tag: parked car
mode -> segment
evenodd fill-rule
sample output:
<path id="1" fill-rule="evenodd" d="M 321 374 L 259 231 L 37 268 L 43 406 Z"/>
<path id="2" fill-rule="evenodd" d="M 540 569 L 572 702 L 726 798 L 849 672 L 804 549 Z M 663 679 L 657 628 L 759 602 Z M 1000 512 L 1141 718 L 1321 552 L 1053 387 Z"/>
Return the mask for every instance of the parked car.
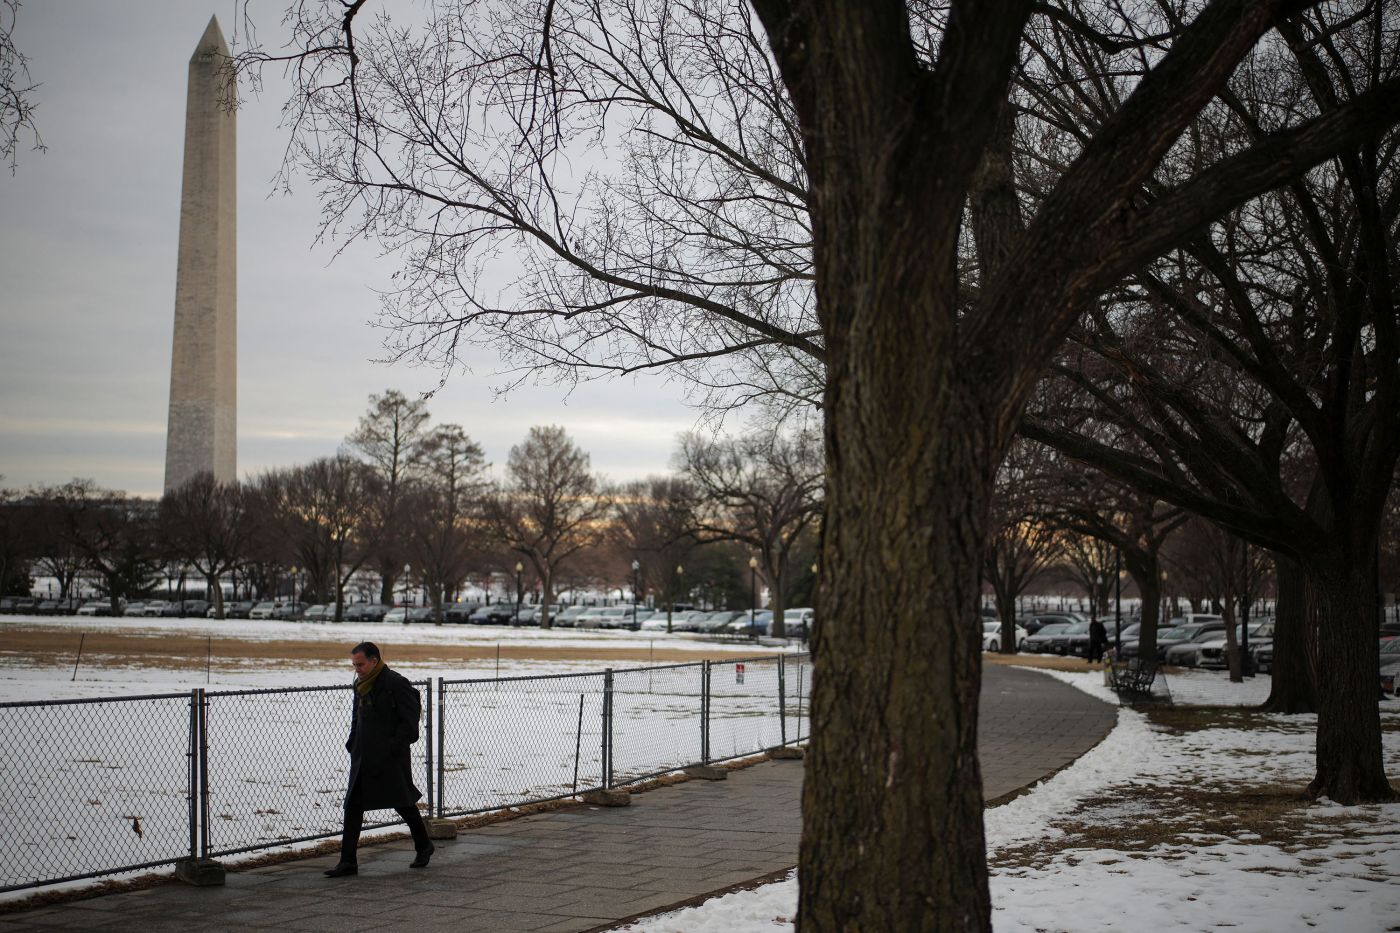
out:
<path id="1" fill-rule="evenodd" d="M 140 615 L 147 617 L 159 617 L 163 615 L 167 606 L 171 605 L 170 601 L 162 600 L 152 600 L 146 602 L 142 607 Z M 129 607 L 126 615 L 133 615 Z"/>
<path id="2" fill-rule="evenodd" d="M 693 620 L 706 614 L 705 613 L 692 610 L 685 611 L 672 611 L 671 616 L 671 628 L 673 632 L 695 631 Z M 666 611 L 659 611 L 641 622 L 641 630 L 666 632 L 667 628 L 667 615 Z"/>
<path id="3" fill-rule="evenodd" d="M 1028 635 L 1022 643 L 1021 650 L 1028 653 L 1039 654 L 1052 653 L 1053 639 L 1070 627 L 1070 623 L 1065 622 L 1043 623 L 1037 632 Z"/>
<path id="4" fill-rule="evenodd" d="M 78 609 L 76 614 L 80 616 L 111 616 L 113 613 L 110 599 L 91 599 L 84 602 Z"/>
<path id="5" fill-rule="evenodd" d="M 766 633 L 773 617 L 773 612 L 769 610 L 760 610 L 752 614 L 746 611 L 727 625 L 727 630 L 731 633 L 751 637 L 756 637 Z"/>
<path id="6" fill-rule="evenodd" d="M 628 605 L 617 605 L 619 606 L 596 607 L 591 611 L 580 615 L 576 621 L 576 628 L 625 629 L 630 629 L 632 625 L 632 607 Z"/>
<path id="7" fill-rule="evenodd" d="M 274 618 L 277 607 L 276 602 L 267 601 L 257 603 L 250 611 L 249 618 L 255 620 L 266 620 Z"/>
<path id="8" fill-rule="evenodd" d="M 1272 668 L 1273 646 L 1271 641 L 1267 644 L 1251 648 L 1251 652 L 1254 662 L 1254 669 L 1260 673 L 1272 673 Z"/>
<path id="9" fill-rule="evenodd" d="M 178 617 L 192 617 L 197 618 L 205 616 L 211 604 L 206 599 L 187 599 L 171 604 L 174 608 L 174 615 Z M 169 606 L 164 615 L 171 615 Z"/>
<path id="10" fill-rule="evenodd" d="M 426 607 L 417 607 L 409 608 L 406 615 L 406 623 L 416 623 L 420 624 L 424 623 L 433 624 L 436 622 L 436 611 L 431 605 Z"/>
<path id="11" fill-rule="evenodd" d="M 1087 657 L 1088 649 L 1090 622 L 1080 622 L 1069 625 L 1051 638 L 1049 646 L 1050 653 L 1062 656 L 1074 656 Z"/>
<path id="12" fill-rule="evenodd" d="M 815 619 L 815 610 L 809 607 L 784 609 L 783 622 L 784 637 L 795 637 L 805 639 L 810 637 L 811 629 Z M 770 622 L 769 634 L 773 634 L 772 629 L 772 622 Z"/>
<path id="13" fill-rule="evenodd" d="M 407 624 L 408 613 L 410 607 L 394 607 L 387 610 L 382 621 L 388 623 Z"/>
<path id="14" fill-rule="evenodd" d="M 748 615 L 744 612 L 723 610 L 710 613 L 703 618 L 697 621 L 697 630 L 704 633 L 714 633 L 727 632 L 729 624 Z"/>
<path id="15" fill-rule="evenodd" d="M 136 602 L 129 602 L 123 605 L 121 614 L 126 617 L 138 617 L 144 615 L 145 603 L 138 601 Z"/>
<path id="16" fill-rule="evenodd" d="M 982 650 L 995 652 L 1001 649 L 1002 625 L 1001 621 L 982 621 Z M 1028 636 L 1025 629 L 1018 625 L 1014 629 L 1016 641 L 1016 650 L 1020 651 Z"/>
<path id="17" fill-rule="evenodd" d="M 1224 631 L 1225 625 L 1222 619 L 1210 621 L 1195 621 L 1168 629 L 1158 633 L 1157 655 L 1160 662 L 1168 664 L 1183 663 L 1189 658 L 1194 658 L 1196 650 L 1200 643 L 1212 640 L 1214 636 Z"/>
<path id="18" fill-rule="evenodd" d="M 308 622 L 326 622 L 333 621 L 335 614 L 335 605 L 317 604 L 306 608 L 302 615 L 302 620 Z"/>
<path id="19" fill-rule="evenodd" d="M 1222 669 L 1228 666 L 1227 639 L 1222 631 L 1215 637 L 1197 644 L 1196 655 L 1187 662 L 1187 666 L 1198 666 L 1203 668 Z M 1249 627 L 1249 642 L 1251 646 L 1267 641 L 1271 643 L 1274 627 L 1272 622 L 1260 622 Z M 1236 624 L 1236 633 L 1237 643 L 1241 640 L 1239 636 L 1240 626 Z"/>
<path id="20" fill-rule="evenodd" d="M 553 620 L 552 625 L 560 627 L 575 627 L 577 618 L 589 609 L 589 607 L 578 605 L 574 605 L 565 608 L 557 614 Z"/>
<path id="21" fill-rule="evenodd" d="M 472 614 L 481 608 L 481 604 L 474 602 L 456 602 L 444 607 L 444 622 L 453 623 L 465 623 L 469 621 Z"/>
<path id="22" fill-rule="evenodd" d="M 65 599 L 49 599 L 41 601 L 34 609 L 34 613 L 40 615 L 71 615 L 81 605 L 81 601 L 73 598 Z"/>
<path id="23" fill-rule="evenodd" d="M 1041 633 L 1046 626 L 1055 625 L 1067 625 L 1083 623 L 1088 621 L 1075 612 L 1045 612 L 1035 613 L 1027 617 L 1017 620 L 1017 624 L 1026 630 L 1028 636 L 1033 636 Z"/>
<path id="24" fill-rule="evenodd" d="M 390 611 L 391 607 L 382 604 L 372 603 L 355 603 L 346 607 L 343 613 L 343 620 L 349 622 L 377 622 L 384 621 L 386 613 Z"/>
<path id="25" fill-rule="evenodd" d="M 1391 693 L 1400 696 L 1400 654 L 1400 638 L 1391 638 L 1380 642 L 1380 664 L 1379 669 L 1381 688 L 1384 692 L 1388 688 Z"/>
<path id="26" fill-rule="evenodd" d="M 472 613 L 468 620 L 471 624 L 504 624 L 509 622 L 514 613 L 514 604 L 498 603 L 485 606 Z"/>
<path id="27" fill-rule="evenodd" d="M 226 601 L 224 605 L 224 619 L 248 619 L 256 603 L 250 601 Z M 216 618 L 216 609 L 212 605 L 205 615 L 209 618 Z"/>

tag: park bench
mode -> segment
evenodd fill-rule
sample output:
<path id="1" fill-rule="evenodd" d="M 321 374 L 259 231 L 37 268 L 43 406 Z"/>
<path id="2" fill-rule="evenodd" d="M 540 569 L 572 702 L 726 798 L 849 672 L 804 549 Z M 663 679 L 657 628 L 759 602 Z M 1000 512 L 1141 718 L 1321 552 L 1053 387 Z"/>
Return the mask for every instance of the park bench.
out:
<path id="1" fill-rule="evenodd" d="M 1144 699 L 1152 697 L 1154 683 L 1159 672 L 1159 663 L 1154 659 L 1135 658 L 1126 660 L 1112 662 L 1108 670 L 1108 686 L 1121 696 L 1127 696 L 1133 698 Z"/>

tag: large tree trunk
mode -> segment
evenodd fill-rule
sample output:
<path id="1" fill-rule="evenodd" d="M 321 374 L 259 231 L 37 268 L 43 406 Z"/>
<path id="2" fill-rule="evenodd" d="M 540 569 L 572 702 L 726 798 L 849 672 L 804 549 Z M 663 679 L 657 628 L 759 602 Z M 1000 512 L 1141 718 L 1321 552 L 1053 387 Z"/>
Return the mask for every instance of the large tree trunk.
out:
<path id="1" fill-rule="evenodd" d="M 1161 593 L 1156 560 L 1142 561 L 1132 559 L 1125 553 L 1125 564 L 1139 590 L 1141 600 L 1138 639 L 1138 658 L 1145 661 L 1156 658 L 1160 617 L 1160 601 Z"/>
<path id="2" fill-rule="evenodd" d="M 1307 600 L 1316 611 L 1318 634 L 1316 645 L 1319 693 L 1315 776 L 1308 793 L 1347 805 L 1396 800 L 1396 795 L 1385 774 L 1378 706 L 1378 665 L 1377 608 L 1372 562 L 1343 560 L 1307 570 L 1305 581 Z"/>
<path id="3" fill-rule="evenodd" d="M 964 429 L 937 431 L 940 408 L 948 425 L 971 425 L 978 419 L 953 416 L 956 399 L 925 407 L 929 394 L 895 391 L 896 374 L 922 368 L 912 365 L 864 370 L 866 362 L 850 360 L 845 392 L 828 399 L 828 485 L 819 622 L 813 644 L 813 732 L 804 787 L 799 925 L 802 930 L 988 930 L 990 919 L 982 817 L 983 799 L 976 744 L 980 657 L 979 632 L 967 621 L 976 611 L 984 514 L 993 466 L 978 459 L 985 447 Z M 923 443 L 910 445 L 902 432 L 906 417 L 930 427 Z M 893 324 L 881 329 L 883 338 L 903 342 L 903 330 Z M 860 443 L 850 442 L 861 424 Z"/>
<path id="4" fill-rule="evenodd" d="M 542 588 L 541 607 L 539 615 L 539 625 L 541 629 L 552 629 L 554 621 L 550 609 L 554 596 L 553 569 L 536 562 L 535 569 L 540 578 Z M 668 621 L 668 632 L 670 627 Z"/>
<path id="5" fill-rule="evenodd" d="M 1277 590 L 1270 696 L 1261 707 L 1262 711 L 1287 714 L 1304 714 L 1317 712 L 1316 685 L 1313 654 L 1314 626 L 1306 607 L 1302 573 L 1293 561 L 1276 555 L 1274 560 Z"/>

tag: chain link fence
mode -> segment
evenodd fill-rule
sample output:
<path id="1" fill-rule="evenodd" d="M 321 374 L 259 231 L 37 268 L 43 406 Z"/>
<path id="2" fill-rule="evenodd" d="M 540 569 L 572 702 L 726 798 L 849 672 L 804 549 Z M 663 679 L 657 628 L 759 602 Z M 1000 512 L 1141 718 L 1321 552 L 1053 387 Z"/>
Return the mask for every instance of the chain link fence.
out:
<path id="1" fill-rule="evenodd" d="M 439 816 L 470 814 L 528 803 L 559 799 L 602 786 L 606 751 L 601 727 L 607 674 L 569 674 L 552 676 L 438 681 Z"/>
<path id="2" fill-rule="evenodd" d="M 201 856 L 214 857 L 340 835 L 350 760 L 345 745 L 351 726 L 353 687 L 346 686 L 201 692 L 205 702 Z M 424 701 L 424 718 L 420 722 L 420 741 L 415 747 L 415 780 L 431 804 L 433 775 L 429 709 L 431 682 L 411 681 Z M 366 829 L 402 822 L 397 818 L 383 822 L 365 822 Z"/>
<path id="3" fill-rule="evenodd" d="M 0 892 L 171 864 L 183 858 L 224 856 L 340 835 L 349 762 L 344 746 L 349 732 L 353 687 L 338 686 L 179 693 L 107 699 L 0 703 L 0 819 L 11 832 L 0 852 Z M 414 765 L 426 808 L 440 816 L 463 815 L 558 799 L 637 782 L 697 764 L 754 754 L 807 738 L 810 657 L 803 654 L 545 676 L 413 682 L 423 699 L 424 717 Z"/>
<path id="4" fill-rule="evenodd" d="M 194 801 L 192 695 L 176 693 L 105 699 L 0 704 L 0 824 L 5 827 L 4 845 L 0 845 L 0 892 L 170 864 L 193 853 Z"/>

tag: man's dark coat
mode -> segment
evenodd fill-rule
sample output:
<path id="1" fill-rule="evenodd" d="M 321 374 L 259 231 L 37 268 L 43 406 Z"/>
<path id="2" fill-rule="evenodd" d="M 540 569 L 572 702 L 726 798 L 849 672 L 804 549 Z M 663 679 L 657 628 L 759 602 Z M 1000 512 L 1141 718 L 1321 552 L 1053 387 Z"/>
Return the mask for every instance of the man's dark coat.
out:
<path id="1" fill-rule="evenodd" d="M 351 732 L 345 748 L 351 753 L 351 766 L 345 805 L 347 809 L 371 810 L 413 806 L 423 795 L 413 782 L 410 747 L 418 741 L 421 699 L 416 688 L 400 674 L 384 667 L 365 697 L 355 692 Z"/>

